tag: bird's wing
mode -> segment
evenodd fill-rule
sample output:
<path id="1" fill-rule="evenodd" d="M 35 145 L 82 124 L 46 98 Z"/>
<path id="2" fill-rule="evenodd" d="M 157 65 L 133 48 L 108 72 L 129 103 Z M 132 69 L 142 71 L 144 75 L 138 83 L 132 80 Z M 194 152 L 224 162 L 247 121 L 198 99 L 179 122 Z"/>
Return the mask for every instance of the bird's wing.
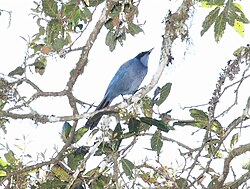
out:
<path id="1" fill-rule="evenodd" d="M 116 73 L 109 84 L 109 85 L 106 91 L 105 96 L 109 94 L 107 93 L 109 93 L 111 88 L 119 83 L 119 81 L 122 81 L 124 77 L 124 80 L 125 78 L 126 80 L 125 75 L 127 72 L 129 68 L 132 64 L 133 62 L 130 61 L 132 60 L 128 61 L 121 65 L 119 69 L 118 69 Z M 119 95 L 121 94 L 117 94 L 117 96 Z M 112 98 L 111 102 L 113 100 Z"/>

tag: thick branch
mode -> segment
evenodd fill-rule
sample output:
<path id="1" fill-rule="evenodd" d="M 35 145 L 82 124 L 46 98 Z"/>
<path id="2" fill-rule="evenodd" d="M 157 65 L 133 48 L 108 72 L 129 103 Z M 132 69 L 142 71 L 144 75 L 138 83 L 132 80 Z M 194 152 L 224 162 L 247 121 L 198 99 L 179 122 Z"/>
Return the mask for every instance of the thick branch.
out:
<path id="1" fill-rule="evenodd" d="M 33 112 L 24 114 L 14 113 L 0 110 L 0 117 L 3 117 L 15 119 L 29 119 L 33 120 L 38 123 L 45 123 L 49 122 L 51 123 L 55 122 L 74 121 L 85 118 L 94 116 L 95 114 L 99 113 L 104 112 L 104 114 L 108 114 L 118 112 L 114 110 L 117 105 L 117 104 L 113 106 L 112 106 L 90 113 L 77 114 L 73 115 L 65 116 L 47 115 L 38 114 L 37 112 Z"/>
<path id="2" fill-rule="evenodd" d="M 248 151 L 250 151 L 250 143 L 248 143 L 248 144 L 240 146 L 240 147 L 234 149 L 230 152 L 229 153 L 228 157 L 224 160 L 224 166 L 222 174 L 218 180 L 218 184 L 217 184 L 216 188 L 222 188 L 223 184 L 226 179 L 228 175 L 231 161 L 237 156 L 238 156 Z"/>
<path id="3" fill-rule="evenodd" d="M 239 186 L 245 182 L 250 179 L 250 171 L 248 171 L 248 172 L 244 174 L 239 178 L 232 182 L 226 183 L 223 187 L 223 189 L 234 188 L 239 188 Z"/>
<path id="4" fill-rule="evenodd" d="M 97 38 L 98 34 L 99 34 L 101 29 L 105 23 L 108 17 L 108 15 L 116 2 L 115 0 L 109 0 L 109 2 L 108 0 L 104 9 L 103 8 L 102 14 L 99 19 L 89 37 L 82 51 L 82 53 L 78 62 L 76 65 L 76 66 L 71 72 L 70 78 L 67 84 L 67 90 L 72 90 L 73 87 L 79 75 L 83 72 L 84 68 L 87 64 L 88 60 L 88 55 L 94 43 Z"/>
<path id="5" fill-rule="evenodd" d="M 137 96 L 145 96 L 148 92 L 154 88 L 154 87 L 158 82 L 166 66 L 167 66 L 172 63 L 173 58 L 171 52 L 172 47 L 173 43 L 177 38 L 181 38 L 183 41 L 187 36 L 188 31 L 186 30 L 185 23 L 189 16 L 190 9 L 194 2 L 191 0 L 184 0 L 182 4 L 176 12 L 172 14 L 170 13 L 166 16 L 165 21 L 166 26 L 165 27 L 165 32 L 163 36 L 162 46 L 161 53 L 160 62 L 158 68 L 151 81 L 149 85 L 147 85 L 145 89 L 140 91 Z"/>

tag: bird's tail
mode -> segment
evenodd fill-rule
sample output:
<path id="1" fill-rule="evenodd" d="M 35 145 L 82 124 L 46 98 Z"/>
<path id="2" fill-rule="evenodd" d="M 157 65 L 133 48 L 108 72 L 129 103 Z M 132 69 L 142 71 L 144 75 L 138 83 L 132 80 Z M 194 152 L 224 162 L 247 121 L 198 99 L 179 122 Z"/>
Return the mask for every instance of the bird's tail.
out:
<path id="1" fill-rule="evenodd" d="M 101 112 L 94 115 L 94 116 L 89 118 L 84 127 L 87 128 L 89 128 L 91 130 L 96 127 L 104 114 L 105 113 Z M 108 106 L 111 102 L 111 101 L 106 98 L 108 97 L 105 97 L 97 107 L 96 110 L 99 110 L 104 108 Z"/>
<path id="2" fill-rule="evenodd" d="M 97 107 L 96 110 L 99 110 L 104 108 L 108 106 L 111 102 L 111 100 L 108 100 L 106 96 L 100 103 Z"/>

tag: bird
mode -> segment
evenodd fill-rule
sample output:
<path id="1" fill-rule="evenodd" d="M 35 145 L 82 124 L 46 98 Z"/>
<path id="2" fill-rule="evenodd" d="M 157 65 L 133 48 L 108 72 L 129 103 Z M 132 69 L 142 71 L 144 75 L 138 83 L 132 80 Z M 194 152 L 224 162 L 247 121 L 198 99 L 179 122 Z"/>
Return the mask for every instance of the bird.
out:
<path id="1" fill-rule="evenodd" d="M 148 64 L 149 56 L 153 49 L 154 48 L 150 49 L 150 50 L 139 53 L 138 55 L 121 65 L 107 87 L 105 94 L 102 101 L 100 103 L 96 108 L 96 110 L 100 110 L 110 105 L 110 104 L 114 99 L 120 95 L 127 95 L 136 93 L 140 85 L 144 79 L 147 74 L 148 70 Z M 101 115 L 95 114 L 94 116 L 89 118 L 84 127 L 89 129 L 91 130 L 96 127 L 101 119 L 103 114 Z"/>

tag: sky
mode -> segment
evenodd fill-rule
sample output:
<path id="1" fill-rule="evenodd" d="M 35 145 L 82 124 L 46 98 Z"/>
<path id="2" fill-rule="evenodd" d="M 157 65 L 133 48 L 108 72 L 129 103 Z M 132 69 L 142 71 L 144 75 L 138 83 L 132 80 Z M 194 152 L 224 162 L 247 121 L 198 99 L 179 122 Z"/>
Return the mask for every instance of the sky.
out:
<path id="1" fill-rule="evenodd" d="M 211 29 L 202 37 L 200 37 L 201 26 L 203 21 L 209 10 L 199 9 L 194 12 L 194 18 L 190 20 L 190 44 L 179 41 L 175 42 L 173 49 L 174 63 L 165 69 L 163 76 L 159 82 L 159 86 L 163 86 L 167 81 L 173 83 L 172 89 L 170 95 L 162 108 L 160 108 L 162 112 L 172 109 L 172 113 L 175 118 L 190 119 L 189 115 L 187 110 L 182 110 L 183 107 L 207 103 L 210 99 L 220 72 L 228 60 L 233 58 L 233 54 L 234 50 L 243 45 L 249 44 L 250 34 L 250 26 L 246 27 L 245 37 L 239 36 L 234 30 L 227 26 L 224 36 L 219 43 L 215 43 L 213 35 L 213 29 Z M 145 26 L 143 28 L 144 32 L 134 37 L 128 37 L 123 47 L 118 45 L 114 52 L 109 52 L 108 46 L 105 46 L 105 30 L 103 30 L 92 50 L 89 57 L 89 62 L 84 73 L 78 79 L 74 89 L 74 93 L 76 97 L 86 102 L 98 104 L 101 100 L 108 85 L 114 74 L 122 63 L 135 56 L 140 52 L 154 48 L 149 60 L 149 72 L 142 85 L 146 85 L 151 79 L 158 66 L 162 39 L 164 28 L 162 21 L 170 7 L 173 12 L 182 1 L 177 0 L 174 6 L 169 7 L 173 2 L 164 0 L 157 0 L 153 1 L 141 1 L 140 10 L 139 22 L 143 23 L 146 20 Z M 11 24 L 8 28 L 8 15 L 3 13 L 0 17 L 0 39 L 1 43 L 0 50 L 1 54 L 0 59 L 1 72 L 6 74 L 21 64 L 24 59 L 26 48 L 25 41 L 20 36 L 27 38 L 35 33 L 37 28 L 31 15 L 29 15 L 31 7 L 34 7 L 31 0 L 22 1 L 16 0 L 10 1 L 0 1 L 0 8 L 6 10 L 12 10 L 12 15 Z M 61 147 L 62 143 L 59 133 L 62 127 L 62 123 L 42 124 L 37 125 L 30 121 L 17 120 L 12 122 L 8 125 L 8 133 L 5 137 L 1 132 L 0 137 L 0 143 L 8 141 L 14 144 L 21 143 L 17 138 L 21 139 L 23 135 L 28 136 L 28 140 L 27 151 L 36 154 L 41 151 L 47 151 L 48 156 L 54 152 L 53 146 Z M 58 91 L 63 89 L 69 77 L 69 71 L 73 68 L 79 57 L 79 52 L 74 52 L 67 55 L 65 59 L 55 57 L 49 61 L 44 75 L 34 74 L 28 74 L 31 79 L 45 91 Z M 66 115 L 71 114 L 69 106 L 63 103 L 65 98 L 54 98 L 52 99 L 39 99 L 31 106 L 37 111 L 45 114 L 62 115 Z M 192 129 L 179 127 L 173 132 L 168 133 L 168 137 L 181 141 L 188 145 L 193 146 L 199 145 L 202 140 L 202 135 L 191 135 Z M 240 101 L 237 107 L 230 113 L 232 119 L 243 109 L 249 92 L 246 92 L 250 83 L 249 82 L 244 85 L 239 97 Z M 179 155 L 177 146 L 170 143 L 165 143 L 164 146 L 167 154 L 163 154 L 164 161 L 169 162 L 174 161 L 176 158 L 174 154 Z M 28 96 L 32 93 L 32 89 L 26 86 L 23 89 L 23 94 Z M 250 13 L 246 11 L 250 9 L 249 4 L 245 3 L 243 10 L 250 19 Z M 242 145 L 249 140 L 247 133 L 242 133 Z M 226 99 L 220 103 L 219 109 L 222 111 L 228 101 Z M 144 148 L 140 150 L 135 149 L 131 156 L 145 152 Z M 233 121 L 227 117 L 220 119 L 227 123 Z M 77 43 L 80 47 L 88 35 Z M 145 146 L 145 141 L 139 141 L 138 146 Z M 122 100 L 119 96 L 113 104 Z M 153 156 L 153 153 L 148 152 L 148 157 Z M 227 97 L 229 99 L 233 93 L 229 93 Z M 81 120 L 80 123 L 84 124 L 85 120 Z M 147 147 L 151 147 L 149 141 Z M 140 159 L 134 161 L 140 161 Z"/>

